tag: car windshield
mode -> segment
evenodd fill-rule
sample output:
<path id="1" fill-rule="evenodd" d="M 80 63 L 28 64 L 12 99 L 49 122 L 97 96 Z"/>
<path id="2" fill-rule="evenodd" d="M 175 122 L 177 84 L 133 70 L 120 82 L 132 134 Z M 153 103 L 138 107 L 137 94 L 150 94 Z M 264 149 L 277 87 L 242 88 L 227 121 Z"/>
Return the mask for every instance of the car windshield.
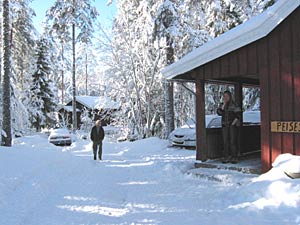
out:
<path id="1" fill-rule="evenodd" d="M 196 124 L 196 122 L 195 118 L 192 118 L 188 119 L 185 123 L 185 125 L 181 128 L 187 127 L 191 129 L 194 129 Z M 206 115 L 206 120 L 205 118 L 206 126 L 207 128 L 209 124 L 216 118 L 222 118 L 216 115 Z M 218 123 L 218 121 L 215 122 Z M 220 128 L 220 125 L 219 126 Z"/>
<path id="2" fill-rule="evenodd" d="M 261 116 L 260 111 L 247 111 L 243 113 L 243 122 L 247 124 L 260 124 L 261 120 Z"/>
<path id="3" fill-rule="evenodd" d="M 221 117 L 217 117 L 213 119 L 212 119 L 208 126 L 206 127 L 209 128 L 220 128 L 221 126 Z"/>
<path id="4" fill-rule="evenodd" d="M 211 115 L 206 115 L 205 121 L 206 123 L 206 128 L 211 128 L 211 123 L 214 122 L 215 119 L 220 118 L 222 118 L 220 116 L 213 114 Z M 217 121 L 216 122 L 217 124 Z"/>
<path id="5" fill-rule="evenodd" d="M 196 128 L 195 127 L 196 122 L 194 118 L 191 118 L 189 119 L 184 123 L 188 126 L 186 127 L 188 127 L 192 129 L 192 128 Z"/>

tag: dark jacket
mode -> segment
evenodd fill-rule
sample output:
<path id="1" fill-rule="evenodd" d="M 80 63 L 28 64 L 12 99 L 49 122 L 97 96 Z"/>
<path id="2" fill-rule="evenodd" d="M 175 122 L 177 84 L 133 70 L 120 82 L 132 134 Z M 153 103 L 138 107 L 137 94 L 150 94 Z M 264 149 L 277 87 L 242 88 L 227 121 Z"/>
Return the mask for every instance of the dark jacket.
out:
<path id="1" fill-rule="evenodd" d="M 102 126 L 99 127 L 99 131 L 98 131 L 96 126 L 94 126 L 91 131 L 91 133 L 90 137 L 93 142 L 102 142 L 105 136 L 104 130 Z"/>
<path id="2" fill-rule="evenodd" d="M 235 119 L 238 119 L 238 121 L 237 125 L 239 125 L 240 121 L 240 111 L 241 113 L 240 107 L 238 107 L 233 101 L 226 106 L 224 110 L 222 108 L 222 104 L 217 110 L 217 114 L 221 116 L 222 116 L 222 127 L 230 127 Z"/>

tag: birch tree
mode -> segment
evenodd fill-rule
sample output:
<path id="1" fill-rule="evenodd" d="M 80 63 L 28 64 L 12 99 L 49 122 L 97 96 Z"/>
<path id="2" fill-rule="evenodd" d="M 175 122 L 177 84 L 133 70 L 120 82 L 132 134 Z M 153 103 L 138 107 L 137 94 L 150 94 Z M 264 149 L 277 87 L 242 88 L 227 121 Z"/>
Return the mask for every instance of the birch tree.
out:
<path id="1" fill-rule="evenodd" d="M 92 43 L 87 44 L 85 43 L 80 43 L 77 47 L 77 51 L 78 53 L 76 59 L 76 61 L 78 65 L 76 68 L 76 74 L 78 74 L 76 78 L 77 86 L 77 90 L 80 95 L 88 95 L 93 91 L 91 86 L 94 84 L 93 81 L 99 80 L 97 72 L 97 68 L 99 63 L 99 56 L 100 52 L 96 50 L 96 46 Z"/>

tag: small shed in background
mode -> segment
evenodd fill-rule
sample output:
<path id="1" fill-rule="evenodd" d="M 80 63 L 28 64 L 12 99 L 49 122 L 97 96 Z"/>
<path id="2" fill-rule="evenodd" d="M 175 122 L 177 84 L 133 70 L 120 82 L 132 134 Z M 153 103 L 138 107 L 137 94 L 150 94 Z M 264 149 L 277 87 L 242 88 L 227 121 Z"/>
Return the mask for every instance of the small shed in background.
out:
<path id="1" fill-rule="evenodd" d="M 76 96 L 77 118 L 77 123 L 79 126 L 83 123 L 81 119 L 85 113 L 93 122 L 99 119 L 103 120 L 101 121 L 104 126 L 111 124 L 112 114 L 120 109 L 120 103 L 117 102 L 108 97 L 104 96 Z M 72 101 L 69 101 L 68 103 L 60 108 L 59 113 L 60 119 L 67 121 L 68 125 L 72 125 L 72 116 L 73 110 L 72 105 Z"/>
<path id="2" fill-rule="evenodd" d="M 300 0 L 278 0 L 275 4 L 260 15 L 231 30 L 193 51 L 161 71 L 168 80 L 192 81 L 196 82 L 197 156 L 197 160 L 205 161 L 207 157 L 207 135 L 205 127 L 205 82 L 231 82 L 235 87 L 235 99 L 242 106 L 242 86 L 249 84 L 256 84 L 260 86 L 261 94 L 261 126 L 260 131 L 262 172 L 269 170 L 278 154 L 287 153 L 300 155 L 300 31 L 299 27 L 300 21 Z"/>

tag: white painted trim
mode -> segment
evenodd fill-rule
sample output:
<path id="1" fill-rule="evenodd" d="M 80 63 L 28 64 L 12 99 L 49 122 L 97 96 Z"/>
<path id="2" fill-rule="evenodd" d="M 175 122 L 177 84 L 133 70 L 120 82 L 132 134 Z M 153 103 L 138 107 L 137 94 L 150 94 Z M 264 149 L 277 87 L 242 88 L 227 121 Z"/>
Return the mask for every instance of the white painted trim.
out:
<path id="1" fill-rule="evenodd" d="M 232 29 L 191 52 L 176 62 L 162 69 L 161 72 L 167 80 L 190 71 L 211 61 L 249 44 L 258 40 L 268 35 L 273 30 L 295 10 L 300 6 L 300 0 L 277 0 L 279 1 L 261 14 L 250 19 L 246 22 Z"/>

